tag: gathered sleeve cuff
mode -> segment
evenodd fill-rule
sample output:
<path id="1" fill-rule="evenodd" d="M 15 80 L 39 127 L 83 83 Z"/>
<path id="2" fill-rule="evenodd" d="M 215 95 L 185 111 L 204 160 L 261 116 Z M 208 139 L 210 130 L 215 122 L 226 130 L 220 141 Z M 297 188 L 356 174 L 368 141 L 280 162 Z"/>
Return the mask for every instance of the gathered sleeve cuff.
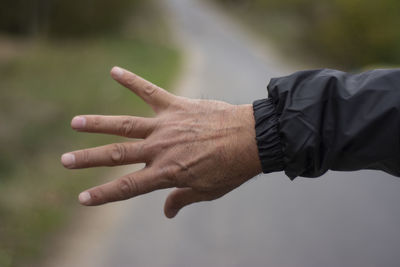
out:
<path id="1" fill-rule="evenodd" d="M 262 167 L 263 173 L 275 172 L 284 170 L 284 164 L 282 146 L 279 135 L 279 123 L 275 108 L 272 99 L 268 98 L 254 101 L 253 104 L 253 109 L 255 121 L 256 139 L 258 148 L 258 152 Z"/>

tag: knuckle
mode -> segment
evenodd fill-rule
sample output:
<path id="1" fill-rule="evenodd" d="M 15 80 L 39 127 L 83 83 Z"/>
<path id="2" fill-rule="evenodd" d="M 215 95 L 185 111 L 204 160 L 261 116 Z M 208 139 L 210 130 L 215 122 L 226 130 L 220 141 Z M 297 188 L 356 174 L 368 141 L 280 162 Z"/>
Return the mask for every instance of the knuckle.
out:
<path id="1" fill-rule="evenodd" d="M 120 132 L 122 136 L 127 136 L 127 137 L 132 135 L 135 128 L 136 123 L 134 119 L 129 118 L 125 118 L 122 123 Z"/>
<path id="2" fill-rule="evenodd" d="M 160 178 L 168 184 L 177 184 L 176 180 L 177 174 L 177 172 L 175 168 L 169 167 L 163 167 L 165 168 L 160 168 Z"/>
<path id="3" fill-rule="evenodd" d="M 137 78 L 135 75 L 129 75 L 129 79 L 128 77 L 125 81 L 126 85 L 131 86 L 135 86 Z"/>
<path id="4" fill-rule="evenodd" d="M 141 149 L 138 151 L 147 151 L 149 155 L 153 155 L 153 156 L 157 155 L 160 151 L 158 144 L 157 146 L 157 141 L 148 141 L 150 142 L 145 141 L 144 143 L 143 141 L 142 147 L 138 148 Z"/>
<path id="5" fill-rule="evenodd" d="M 98 129 L 100 127 L 101 123 L 101 118 L 99 116 L 95 116 L 92 118 L 92 122 L 91 125 L 93 129 Z"/>
<path id="6" fill-rule="evenodd" d="M 183 97 L 177 96 L 173 96 L 170 100 L 167 108 L 173 110 L 177 111 L 178 110 L 183 109 L 183 106 L 185 106 L 185 101 Z"/>
<path id="7" fill-rule="evenodd" d="M 125 161 L 127 152 L 126 146 L 122 144 L 114 144 L 112 145 L 111 154 L 111 159 L 113 163 L 118 164 L 122 163 Z"/>
<path id="8" fill-rule="evenodd" d="M 148 86 L 147 84 L 144 88 L 144 91 L 146 95 L 150 97 L 154 95 L 158 90 L 158 87 L 154 85 L 150 84 Z"/>
<path id="9" fill-rule="evenodd" d="M 90 155 L 89 150 L 86 149 L 82 151 L 82 157 L 81 159 L 83 164 L 88 165 L 90 162 Z"/>
<path id="10" fill-rule="evenodd" d="M 146 142 L 144 141 L 136 143 L 137 147 L 136 145 L 135 153 L 138 155 L 142 156 L 146 158 L 148 157 L 148 146 Z"/>
<path id="11" fill-rule="evenodd" d="M 119 185 L 118 185 L 120 193 L 123 198 L 128 198 L 137 195 L 139 191 L 138 185 L 136 181 L 135 177 L 131 176 L 127 176 L 122 178 L 119 180 Z"/>
<path id="12" fill-rule="evenodd" d="M 137 143 L 136 144 L 135 149 L 135 153 L 142 156 L 151 161 L 153 161 L 159 159 L 162 152 L 162 146 L 159 144 L 163 141 L 156 140 L 160 138 L 154 138 L 150 139 L 146 139 Z"/>

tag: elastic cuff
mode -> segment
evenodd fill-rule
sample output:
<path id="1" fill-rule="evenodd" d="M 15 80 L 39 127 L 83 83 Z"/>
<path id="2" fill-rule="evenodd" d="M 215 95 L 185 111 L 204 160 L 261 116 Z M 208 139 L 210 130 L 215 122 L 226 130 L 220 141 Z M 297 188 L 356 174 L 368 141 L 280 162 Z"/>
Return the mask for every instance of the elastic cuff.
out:
<path id="1" fill-rule="evenodd" d="M 258 148 L 258 152 L 262 167 L 263 173 L 268 173 L 272 172 L 281 171 L 284 169 L 284 162 L 283 158 L 282 145 L 280 141 L 279 133 L 278 128 L 278 118 L 276 114 L 275 107 L 273 104 L 272 99 L 269 98 L 257 100 L 253 102 L 253 109 L 255 121 L 256 139 Z"/>

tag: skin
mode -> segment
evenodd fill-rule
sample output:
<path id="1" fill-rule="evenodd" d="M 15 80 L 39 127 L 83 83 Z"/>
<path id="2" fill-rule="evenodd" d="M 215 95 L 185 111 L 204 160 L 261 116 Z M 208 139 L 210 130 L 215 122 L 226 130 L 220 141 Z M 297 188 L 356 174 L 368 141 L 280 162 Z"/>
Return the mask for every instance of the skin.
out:
<path id="1" fill-rule="evenodd" d="M 62 155 L 61 161 L 66 168 L 75 169 L 102 166 L 112 166 L 139 163 L 146 163 L 144 168 L 102 185 L 96 186 L 79 194 L 79 200 L 82 205 L 93 206 L 128 199 L 160 189 L 175 188 L 167 197 L 164 208 L 165 215 L 169 218 L 173 218 L 181 208 L 192 203 L 217 199 L 234 189 L 261 172 L 261 165 L 259 160 L 255 136 L 255 126 L 252 105 L 233 105 L 218 101 L 190 99 L 174 95 L 130 72 L 115 66 L 111 71 L 111 76 L 118 82 L 143 99 L 155 112 L 157 116 L 150 118 L 126 116 L 81 115 L 73 118 L 71 126 L 75 131 L 101 133 L 118 135 L 135 139 L 130 141 L 70 152 Z"/>

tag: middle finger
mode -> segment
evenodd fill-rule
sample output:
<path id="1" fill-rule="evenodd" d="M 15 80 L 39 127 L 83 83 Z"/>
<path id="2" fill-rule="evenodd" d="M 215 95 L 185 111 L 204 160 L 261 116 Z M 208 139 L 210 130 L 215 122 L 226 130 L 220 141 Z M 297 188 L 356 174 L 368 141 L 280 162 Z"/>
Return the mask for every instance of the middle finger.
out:
<path id="1" fill-rule="evenodd" d="M 71 127 L 76 130 L 83 132 L 89 132 L 111 134 L 134 138 L 146 138 L 154 129 L 156 125 L 154 118 L 148 118 L 129 116 L 115 116 L 93 115 L 81 115 L 73 118 L 71 122 Z"/>

